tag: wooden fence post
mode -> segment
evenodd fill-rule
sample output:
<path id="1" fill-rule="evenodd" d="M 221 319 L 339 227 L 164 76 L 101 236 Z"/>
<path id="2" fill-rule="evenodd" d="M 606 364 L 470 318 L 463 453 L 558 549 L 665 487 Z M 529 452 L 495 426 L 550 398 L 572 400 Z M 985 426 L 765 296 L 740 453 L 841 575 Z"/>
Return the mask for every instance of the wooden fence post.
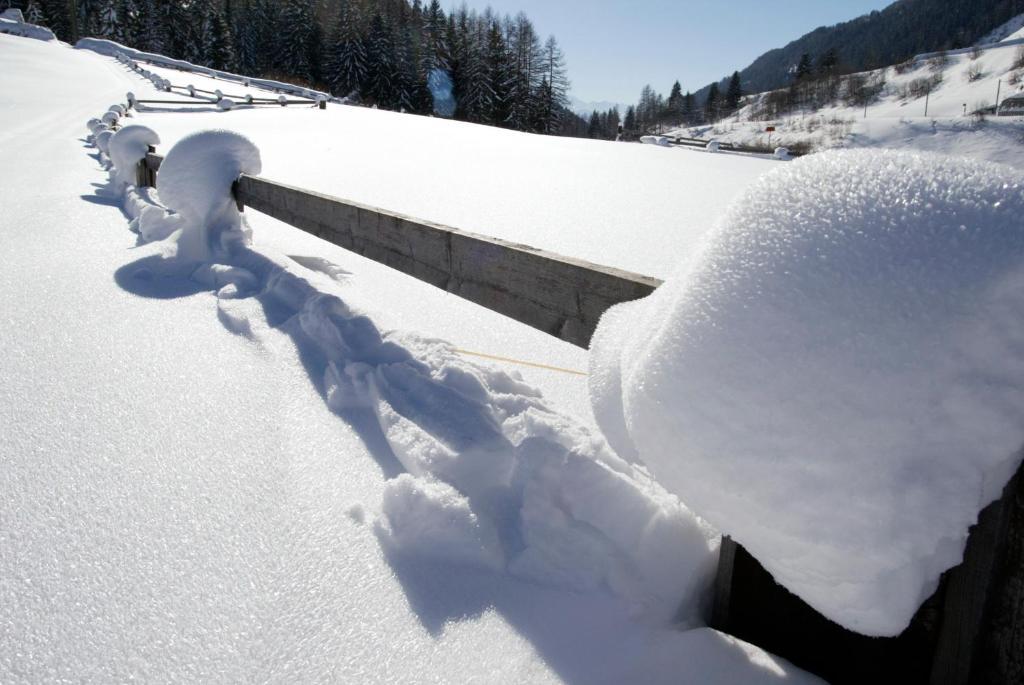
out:
<path id="1" fill-rule="evenodd" d="M 1007 484 L 1000 499 L 986 507 L 979 515 L 978 523 L 972 527 L 962 563 L 943 574 L 936 592 L 921 605 L 905 632 L 893 638 L 872 638 L 849 631 L 830 621 L 777 583 L 747 551 L 726 536 L 722 541 L 711 626 L 760 646 L 838 685 L 846 683 L 898 683 L 929 685 L 963 685 L 978 683 L 1024 683 L 1024 465 Z"/>

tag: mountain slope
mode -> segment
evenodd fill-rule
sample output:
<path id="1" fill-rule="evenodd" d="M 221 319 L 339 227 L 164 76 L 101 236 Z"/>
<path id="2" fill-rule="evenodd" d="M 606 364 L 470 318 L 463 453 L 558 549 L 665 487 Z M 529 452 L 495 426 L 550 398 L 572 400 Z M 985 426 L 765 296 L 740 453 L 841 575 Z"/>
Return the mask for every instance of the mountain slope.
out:
<path id="1" fill-rule="evenodd" d="M 841 66 L 850 71 L 860 71 L 897 63 L 921 53 L 969 46 L 988 33 L 1024 12 L 1024 0 L 899 0 L 886 8 L 830 27 L 820 27 L 780 48 L 769 51 L 740 71 L 744 91 L 750 93 L 762 92 L 789 84 L 791 70 L 805 53 L 816 59 L 831 48 L 837 50 Z M 698 98 L 704 100 L 710 85 L 697 92 Z"/>

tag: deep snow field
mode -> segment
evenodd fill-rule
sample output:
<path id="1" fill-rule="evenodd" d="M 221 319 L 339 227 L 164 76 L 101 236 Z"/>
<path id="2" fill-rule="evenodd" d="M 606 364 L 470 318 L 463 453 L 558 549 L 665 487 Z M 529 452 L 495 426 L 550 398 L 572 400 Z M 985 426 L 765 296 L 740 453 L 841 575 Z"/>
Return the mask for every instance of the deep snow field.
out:
<path id="1" fill-rule="evenodd" d="M 868 635 L 896 635 L 963 552 L 969 526 L 1021 463 L 1023 396 L 1024 179 L 1018 166 L 991 163 L 1001 146 L 965 149 L 966 134 L 931 135 L 932 149 L 983 158 L 871 149 L 827 152 L 791 162 L 734 154 L 550 138 L 345 106 L 253 108 L 225 103 L 120 107 L 127 96 L 165 99 L 154 81 L 239 94 L 242 85 L 215 73 L 136 65 L 115 46 L 94 41 L 84 48 L 0 35 L 0 137 L 1 247 L 11 258 L 0 279 L 4 301 L 0 513 L 0 679 L 412 682 L 815 682 L 813 678 L 758 648 L 705 628 L 721 529 L 754 554 L 777 580 L 835 622 Z M 234 204 L 229 187 L 241 172 L 667 279 L 650 297 L 608 310 L 588 352 L 572 347 Z M 135 166 L 150 144 L 166 155 L 155 188 L 135 188 Z M 39 110 L 44 95 L 61 95 L 62 109 Z"/>
<path id="2" fill-rule="evenodd" d="M 885 86 L 880 96 L 865 108 L 838 104 L 811 111 L 793 113 L 778 120 L 752 120 L 756 104 L 749 104 L 713 126 L 686 127 L 667 133 L 726 142 L 763 146 L 808 145 L 817 150 L 837 148 L 880 148 L 930 151 L 969 157 L 1024 168 L 1024 117 L 987 117 L 982 121 L 970 115 L 973 111 L 995 104 L 997 95 L 1001 99 L 1024 92 L 1024 69 L 1012 67 L 1024 43 L 1024 14 L 980 44 L 980 55 L 975 56 L 970 49 L 951 51 L 944 66 L 938 67 L 930 63 L 932 55 L 919 55 L 910 69 L 901 74 L 893 67 L 864 73 L 872 82 L 885 81 Z M 927 98 L 904 97 L 904 90 L 912 81 L 940 76 L 942 81 Z M 770 137 L 765 128 L 773 125 L 777 129 Z M 1011 83 L 1011 76 L 1016 71 L 1018 84 Z"/>
<path id="3" fill-rule="evenodd" d="M 7 682 L 91 681 L 514 682 L 815 682 L 782 660 L 702 626 L 701 611 L 718 544 L 715 532 L 637 468 L 620 460 L 593 429 L 583 376 L 468 358 L 450 346 L 579 370 L 587 369 L 586 354 L 252 212 L 245 213 L 255 241 L 226 265 L 186 252 L 184 239 L 151 240 L 168 217 L 138 194 L 124 197 L 119 174 L 86 138 L 85 123 L 133 91 L 140 99 L 157 91 L 112 58 L 50 42 L 0 35 L 0 248 L 9 259 L 0 276 L 4 322 L 0 335 L 0 680 Z M 661 150 L 539 138 L 446 122 L 333 106 L 327 108 L 139 113 L 121 122 L 155 130 L 162 151 L 198 129 L 229 128 L 251 137 L 259 153 L 239 142 L 239 167 L 293 184 L 655 275 L 671 270 L 661 241 L 683 251 L 710 226 L 725 204 L 774 163 L 695 154 L 667 159 Z M 133 141 L 106 135 L 96 141 L 121 160 Z M 202 216 L 181 212 L 184 221 L 227 217 L 215 206 Z M 185 192 L 195 188 L 188 171 L 177 175 Z M 45 98 L 59 99 L 60 107 L 39 108 Z"/>

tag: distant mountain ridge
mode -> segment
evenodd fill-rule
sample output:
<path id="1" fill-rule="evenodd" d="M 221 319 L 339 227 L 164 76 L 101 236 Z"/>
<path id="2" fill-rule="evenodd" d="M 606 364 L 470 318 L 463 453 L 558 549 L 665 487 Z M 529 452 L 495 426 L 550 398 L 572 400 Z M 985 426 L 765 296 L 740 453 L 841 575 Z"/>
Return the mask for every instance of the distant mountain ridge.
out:
<path id="1" fill-rule="evenodd" d="M 815 59 L 831 49 L 837 50 L 841 67 L 851 71 L 861 71 L 902 62 L 916 54 L 971 46 L 988 34 L 1024 12 L 1024 0 L 898 0 L 888 7 L 840 24 L 816 29 L 782 47 L 765 53 L 739 73 L 745 93 L 762 92 L 782 87 L 791 82 L 790 72 L 804 53 Z M 696 92 L 699 101 L 705 99 L 711 84 Z"/>
<path id="2" fill-rule="evenodd" d="M 588 118 L 593 111 L 604 112 L 617 107 L 621 112 L 625 112 L 626 106 L 621 103 L 610 101 L 583 101 L 571 95 L 568 97 L 568 108 L 579 116 Z"/>

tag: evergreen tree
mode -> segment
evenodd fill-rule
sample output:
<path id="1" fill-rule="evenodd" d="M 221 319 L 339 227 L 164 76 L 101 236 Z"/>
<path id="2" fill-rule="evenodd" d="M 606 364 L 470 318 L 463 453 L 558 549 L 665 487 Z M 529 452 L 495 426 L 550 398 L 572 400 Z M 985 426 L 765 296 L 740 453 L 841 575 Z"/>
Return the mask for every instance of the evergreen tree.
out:
<path id="1" fill-rule="evenodd" d="M 512 55 L 512 106 L 509 120 L 512 128 L 519 130 L 531 130 L 531 125 L 536 122 L 537 95 L 543 76 L 542 58 L 540 44 L 531 22 L 524 13 L 519 13 L 514 20 L 510 20 L 508 28 L 510 51 Z"/>
<path id="2" fill-rule="evenodd" d="M 251 0 L 242 0 L 241 4 L 235 6 L 231 15 L 231 29 L 234 40 L 237 67 L 242 74 L 256 74 L 260 72 L 260 61 L 258 41 L 258 31 Z"/>
<path id="3" fill-rule="evenodd" d="M 486 115 L 486 121 L 493 125 L 504 126 L 508 124 L 511 113 L 512 81 L 513 77 L 510 57 L 499 24 L 495 21 L 490 24 L 487 41 L 486 74 L 488 88 L 491 94 L 490 107 Z"/>
<path id="4" fill-rule="evenodd" d="M 734 71 L 728 86 L 725 99 L 726 103 L 726 107 L 728 111 L 735 111 L 738 107 L 743 95 L 740 77 L 738 71 Z"/>
<path id="5" fill-rule="evenodd" d="M 710 122 L 716 121 L 719 117 L 721 102 L 720 90 L 718 84 L 714 82 L 709 91 L 705 103 L 704 111 L 706 120 Z"/>
<path id="6" fill-rule="evenodd" d="M 637 131 L 636 108 L 631 104 L 627 109 L 623 122 L 624 129 L 628 133 L 633 133 Z"/>
<path id="7" fill-rule="evenodd" d="M 597 110 L 594 110 L 591 115 L 587 131 L 587 136 L 590 138 L 599 138 L 603 136 L 604 132 L 601 120 L 601 116 Z"/>
<path id="8" fill-rule="evenodd" d="M 831 78 L 837 75 L 837 70 L 839 63 L 838 51 L 834 48 L 829 48 L 826 52 L 821 55 L 818 62 L 817 72 L 819 77 L 824 78 Z"/>
<path id="9" fill-rule="evenodd" d="M 24 12 L 25 20 L 29 23 L 44 26 L 49 24 L 44 7 L 40 3 L 35 0 L 30 0 Z"/>
<path id="10" fill-rule="evenodd" d="M 811 58 L 808 53 L 803 53 L 794 71 L 794 77 L 797 82 L 801 82 L 810 77 L 813 72 Z"/>
<path id="11" fill-rule="evenodd" d="M 326 78 L 334 93 L 344 96 L 348 96 L 363 90 L 368 80 L 368 68 L 366 47 L 359 30 L 358 17 L 347 1 L 340 8 L 336 26 L 326 60 Z"/>
<path id="12" fill-rule="evenodd" d="M 683 96 L 682 113 L 682 118 L 685 123 L 692 124 L 696 121 L 697 110 L 695 98 L 689 91 Z"/>
<path id="13" fill-rule="evenodd" d="M 168 51 L 166 28 L 157 9 L 157 0 L 141 0 L 138 43 L 137 47 L 143 50 L 165 55 Z"/>
<path id="14" fill-rule="evenodd" d="M 564 56 L 554 36 L 550 36 L 544 45 L 544 54 L 545 64 L 540 101 L 541 121 L 540 131 L 546 133 L 558 132 L 560 126 L 562 114 L 566 107 L 569 84 L 566 74 Z"/>
<path id="15" fill-rule="evenodd" d="M 212 18 L 211 45 L 208 57 L 209 64 L 212 68 L 225 71 L 232 71 L 236 68 L 234 47 L 234 42 L 231 32 L 231 28 L 225 13 L 217 11 Z"/>
<path id="16" fill-rule="evenodd" d="M 672 123 L 677 123 L 683 119 L 683 97 L 681 89 L 681 85 L 677 79 L 672 86 L 666 105 L 668 110 L 669 118 Z"/>
<path id="17" fill-rule="evenodd" d="M 96 26 L 100 37 L 120 42 L 123 40 L 123 36 L 118 16 L 118 4 L 117 0 L 104 0 L 99 10 Z"/>
<path id="18" fill-rule="evenodd" d="M 311 44 L 315 43 L 317 36 L 313 29 L 315 21 L 313 6 L 311 0 L 285 0 L 281 7 L 280 22 L 280 37 L 276 62 L 276 67 L 288 75 L 309 82 L 313 79 L 313 66 L 310 60 Z"/>
<path id="19" fill-rule="evenodd" d="M 367 42 L 367 74 L 366 95 L 370 102 L 384 108 L 390 108 L 395 100 L 395 53 L 392 33 L 381 14 L 377 13 L 372 17 Z"/>

